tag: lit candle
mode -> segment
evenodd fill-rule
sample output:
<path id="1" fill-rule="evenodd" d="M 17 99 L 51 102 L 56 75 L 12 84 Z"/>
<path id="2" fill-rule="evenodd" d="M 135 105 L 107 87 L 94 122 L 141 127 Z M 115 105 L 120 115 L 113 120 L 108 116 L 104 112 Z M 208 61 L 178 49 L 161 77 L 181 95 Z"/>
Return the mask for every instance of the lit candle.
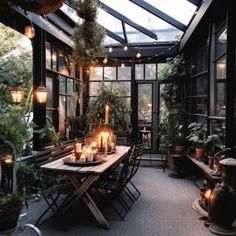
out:
<path id="1" fill-rule="evenodd" d="M 81 152 L 82 144 L 80 143 L 76 143 L 76 151 L 77 153 Z"/>
<path id="2" fill-rule="evenodd" d="M 91 143 L 92 149 L 95 149 L 97 145 L 97 143 L 95 141 Z"/>
<path id="3" fill-rule="evenodd" d="M 209 209 L 210 199 L 211 193 L 211 189 L 207 189 L 209 190 L 206 190 L 204 197 L 205 195 L 205 204 L 208 211 L 208 215 L 209 213 Z"/>
<path id="4" fill-rule="evenodd" d="M 92 162 L 93 160 L 93 151 L 90 149 L 88 149 L 87 152 L 87 160 L 88 162 Z"/>
<path id="5" fill-rule="evenodd" d="M 79 161 L 81 163 L 87 162 L 86 161 L 86 156 L 83 154 L 81 154 Z"/>
<path id="6" fill-rule="evenodd" d="M 4 161 L 5 163 L 10 164 L 13 162 L 13 158 L 12 155 L 6 155 Z"/>
<path id="7" fill-rule="evenodd" d="M 109 121 L 109 105 L 105 105 L 105 125 L 108 125 Z"/>

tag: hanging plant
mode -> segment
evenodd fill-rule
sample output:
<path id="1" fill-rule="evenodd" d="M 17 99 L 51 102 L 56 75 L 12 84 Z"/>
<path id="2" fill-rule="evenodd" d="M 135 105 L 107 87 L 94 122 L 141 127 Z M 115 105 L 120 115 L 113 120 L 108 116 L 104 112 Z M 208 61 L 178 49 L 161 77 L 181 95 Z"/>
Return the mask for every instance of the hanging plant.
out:
<path id="1" fill-rule="evenodd" d="M 75 61 L 82 65 L 88 65 L 92 63 L 96 58 L 102 56 L 104 51 L 103 40 L 105 36 L 105 32 L 103 28 L 96 22 L 97 10 L 97 4 L 95 0 L 77 0 L 76 3 L 76 9 L 78 16 L 84 20 L 81 24 L 77 24 L 74 30 L 73 37 L 74 43 L 73 53 L 73 57 Z"/>
<path id="2" fill-rule="evenodd" d="M 43 14 L 47 14 L 55 11 L 59 9 L 63 4 L 64 0 L 3 0 L 3 4 L 6 6 L 11 6 L 18 5 L 24 9 L 35 13 L 39 15 Z"/>

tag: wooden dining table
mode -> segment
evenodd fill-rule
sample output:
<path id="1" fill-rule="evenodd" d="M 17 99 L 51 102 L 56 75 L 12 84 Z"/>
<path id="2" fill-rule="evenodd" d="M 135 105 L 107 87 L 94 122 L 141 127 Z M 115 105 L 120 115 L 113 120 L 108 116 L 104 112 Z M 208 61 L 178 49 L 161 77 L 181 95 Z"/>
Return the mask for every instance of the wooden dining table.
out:
<path id="1" fill-rule="evenodd" d="M 59 208 L 58 212 L 60 216 L 65 214 L 71 207 L 78 203 L 78 200 L 82 199 L 82 200 L 88 207 L 92 214 L 95 218 L 100 226 L 105 229 L 111 229 L 108 223 L 89 193 L 88 190 L 93 183 L 106 171 L 114 167 L 120 163 L 127 155 L 130 147 L 126 146 L 117 146 L 115 153 L 107 155 L 107 160 L 96 165 L 89 165 L 88 163 L 84 166 L 73 166 L 65 164 L 63 158 L 70 158 L 70 156 L 67 156 L 54 161 L 48 163 L 41 166 L 42 169 L 46 171 L 53 172 L 59 175 L 66 175 L 71 182 L 75 188 L 75 191 L 68 197 L 66 199 Z"/>

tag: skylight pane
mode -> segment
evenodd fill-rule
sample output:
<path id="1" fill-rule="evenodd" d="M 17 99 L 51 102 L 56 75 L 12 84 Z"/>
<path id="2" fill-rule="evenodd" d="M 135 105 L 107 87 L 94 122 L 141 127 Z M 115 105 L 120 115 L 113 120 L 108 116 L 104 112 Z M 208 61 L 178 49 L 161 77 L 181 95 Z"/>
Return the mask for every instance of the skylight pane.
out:
<path id="1" fill-rule="evenodd" d="M 151 31 L 155 33 L 157 30 L 161 30 L 174 29 L 176 28 L 172 26 L 159 18 L 148 12 L 142 8 L 133 3 L 128 0 L 118 0 L 120 1 L 114 0 L 102 0 L 100 1 L 114 9 L 116 11 L 130 19 L 132 21 Z M 147 40 L 143 41 L 144 42 L 155 42 L 155 39 L 150 38 L 150 40 Z M 107 23 L 110 21 L 106 19 Z M 138 42 L 142 43 L 142 41 L 140 41 Z"/>
<path id="2" fill-rule="evenodd" d="M 121 43 L 108 36 L 106 36 L 104 40 L 104 45 L 108 45 L 106 46 L 113 45 L 121 45 Z"/>
<path id="3" fill-rule="evenodd" d="M 143 0 L 146 2 L 157 8 L 165 13 L 170 16 L 182 23 L 186 25 L 188 25 L 189 21 L 190 21 L 197 7 L 188 1 L 184 0 L 177 0 L 179 1 L 173 0 Z"/>
<path id="4" fill-rule="evenodd" d="M 127 34 L 127 38 L 129 43 L 141 43 L 139 42 L 143 43 L 152 42 L 155 40 L 137 30 L 130 26 L 126 24 L 125 25 L 126 32 Z"/>
<path id="5" fill-rule="evenodd" d="M 105 10 L 99 9 L 98 12 L 97 22 L 107 29 L 111 31 L 121 37 L 124 38 L 122 26 L 121 21 L 104 11 Z"/>

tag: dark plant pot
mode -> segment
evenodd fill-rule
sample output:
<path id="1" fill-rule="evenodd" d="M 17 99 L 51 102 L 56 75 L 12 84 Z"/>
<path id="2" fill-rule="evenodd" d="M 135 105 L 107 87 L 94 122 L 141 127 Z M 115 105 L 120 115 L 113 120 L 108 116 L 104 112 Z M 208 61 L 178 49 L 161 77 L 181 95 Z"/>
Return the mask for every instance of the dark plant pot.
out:
<path id="1" fill-rule="evenodd" d="M 230 227 L 234 221 L 236 217 L 236 194 L 233 188 L 225 183 L 220 184 L 214 188 L 211 194 L 210 208 L 209 211 L 209 221 L 213 222 L 218 225 L 224 227 Z"/>
<path id="2" fill-rule="evenodd" d="M 16 227 L 20 212 L 21 212 L 22 206 L 20 206 L 12 209 L 2 210 L 0 208 L 0 231 L 5 231 L 13 228 Z"/>
<path id="3" fill-rule="evenodd" d="M 208 157 L 208 166 L 210 169 L 214 169 L 214 156 L 210 155 Z"/>

